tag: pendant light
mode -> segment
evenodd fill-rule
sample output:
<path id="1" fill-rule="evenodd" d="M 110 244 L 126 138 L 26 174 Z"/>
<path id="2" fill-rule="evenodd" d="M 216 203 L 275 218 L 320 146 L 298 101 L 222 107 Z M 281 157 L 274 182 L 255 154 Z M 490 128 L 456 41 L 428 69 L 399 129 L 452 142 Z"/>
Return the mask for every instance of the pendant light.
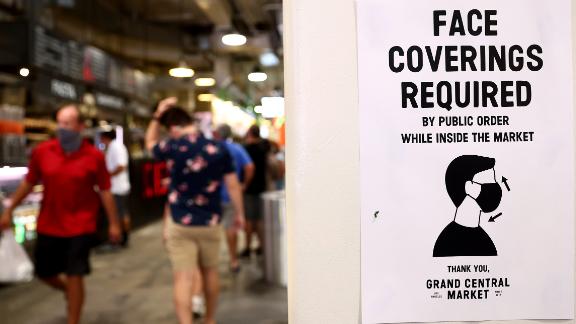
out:
<path id="1" fill-rule="evenodd" d="M 247 41 L 247 37 L 237 32 L 231 32 L 229 33 L 224 35 L 221 40 L 224 45 L 231 46 L 233 47 L 245 45 Z"/>
<path id="2" fill-rule="evenodd" d="M 201 87 L 210 87 L 215 85 L 216 83 L 215 79 L 210 77 L 205 77 L 201 78 L 198 78 L 194 81 L 196 86 Z"/>
<path id="3" fill-rule="evenodd" d="M 252 82 L 262 82 L 266 80 L 267 80 L 268 77 L 266 73 L 260 70 L 260 69 L 257 65 L 256 68 L 249 74 L 248 75 L 248 80 Z"/>
<path id="4" fill-rule="evenodd" d="M 176 78 L 190 78 L 194 76 L 195 72 L 193 69 L 192 69 L 182 60 L 178 66 L 179 67 L 171 68 L 169 71 L 169 75 Z"/>
<path id="5" fill-rule="evenodd" d="M 190 78 L 194 76 L 194 70 L 189 67 L 186 63 L 184 59 L 184 48 L 182 32 L 179 29 L 179 35 L 180 47 L 182 51 L 182 57 L 178 66 L 174 68 L 172 68 L 168 71 L 170 76 L 177 78 Z M 184 7 L 183 0 L 180 0 L 180 11 L 184 16 Z"/>

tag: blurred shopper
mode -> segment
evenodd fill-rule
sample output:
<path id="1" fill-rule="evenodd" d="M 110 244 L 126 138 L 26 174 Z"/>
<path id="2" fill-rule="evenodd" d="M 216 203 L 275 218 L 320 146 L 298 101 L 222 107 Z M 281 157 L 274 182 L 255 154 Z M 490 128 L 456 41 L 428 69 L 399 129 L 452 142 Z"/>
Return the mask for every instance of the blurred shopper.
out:
<path id="1" fill-rule="evenodd" d="M 198 267 L 195 267 L 192 273 L 192 311 L 194 318 L 199 318 L 203 316 L 206 312 L 206 308 L 205 301 L 203 294 L 202 276 L 200 271 Z M 182 135 L 179 128 L 173 128 L 170 133 L 169 136 L 171 139 L 178 140 Z M 167 222 L 168 217 L 172 217 L 170 213 L 170 204 L 166 202 L 164 210 L 163 220 Z M 164 222 L 162 239 L 165 246 L 166 246 L 167 239 L 168 233 L 167 234 L 168 227 Z M 171 179 L 169 176 L 166 180 L 166 187 L 170 187 Z M 159 106 L 157 102 L 153 109 L 154 110 Z M 168 99 L 168 102 L 170 102 L 174 99 Z"/>
<path id="2" fill-rule="evenodd" d="M 244 201 L 246 221 L 246 248 L 241 254 L 242 257 L 249 257 L 251 253 L 253 234 L 257 235 L 259 246 L 256 250 L 257 254 L 262 254 L 263 240 L 263 222 L 261 194 L 267 190 L 268 176 L 268 161 L 270 149 L 270 143 L 260 137 L 260 129 L 256 124 L 249 128 L 245 137 L 245 148 L 252 160 L 255 168 L 253 177 L 244 192 Z"/>
<path id="3" fill-rule="evenodd" d="M 73 105 L 65 105 L 57 111 L 57 139 L 46 141 L 33 150 L 30 160 L 28 175 L 13 195 L 9 208 L 5 210 L 0 220 L 0 228 L 4 229 L 10 227 L 14 210 L 32 190 L 34 185 L 40 182 L 44 185 L 42 205 L 37 224 L 37 238 L 35 254 L 35 270 L 38 277 L 48 285 L 65 293 L 67 304 L 67 323 L 72 324 L 79 323 L 85 294 L 83 277 L 90 273 L 89 253 L 94 241 L 100 202 L 104 205 L 109 221 L 109 239 L 118 242 L 120 235 L 120 229 L 113 197 L 110 191 L 110 177 L 106 168 L 104 155 L 82 138 L 83 122 L 78 108 Z"/>
<path id="4" fill-rule="evenodd" d="M 226 147 L 232 156 L 235 163 L 236 173 L 242 184 L 242 189 L 245 190 L 251 181 L 254 174 L 254 165 L 250 157 L 244 148 L 239 144 L 233 142 L 232 137 L 232 131 L 229 125 L 223 124 L 216 129 L 215 136 L 217 140 L 223 141 Z M 222 199 L 222 222 L 225 228 L 230 258 L 230 269 L 233 273 L 237 273 L 240 269 L 240 265 L 237 254 L 237 235 L 240 228 L 236 227 L 233 221 L 233 217 L 236 212 L 231 202 L 226 186 L 223 186 L 221 191 Z"/>
<path id="5" fill-rule="evenodd" d="M 269 170 L 270 185 L 269 186 L 270 190 L 283 190 L 285 186 L 285 158 L 284 153 L 279 144 L 270 140 L 270 146 L 271 150 L 268 158 Z"/>
<path id="6" fill-rule="evenodd" d="M 116 131 L 113 129 L 100 134 L 101 141 L 105 146 L 105 155 L 107 168 L 111 177 L 111 191 L 114 197 L 119 218 L 120 218 L 122 227 L 122 234 L 121 245 L 125 247 L 128 246 L 130 226 L 130 217 L 128 213 L 127 202 L 131 187 L 129 180 L 128 163 L 129 161 L 128 150 L 123 144 L 116 140 Z"/>
<path id="7" fill-rule="evenodd" d="M 244 221 L 241 188 L 236 175 L 231 156 L 222 144 L 206 139 L 195 126 L 191 117 L 185 110 L 176 106 L 176 98 L 169 98 L 160 102 L 146 133 L 146 145 L 156 158 L 166 161 L 171 175 L 171 180 L 168 201 L 170 205 L 170 216 L 165 221 L 166 247 L 173 267 L 174 277 L 174 303 L 180 324 L 192 323 L 191 305 L 194 271 L 199 265 L 201 271 L 206 302 L 205 324 L 215 324 L 215 313 L 219 291 L 219 275 L 218 270 L 221 229 L 219 225 L 221 212 L 220 185 L 225 182 L 236 211 L 235 220 L 237 226 L 242 226 Z M 161 125 L 167 128 L 171 138 L 160 142 L 159 138 Z"/>

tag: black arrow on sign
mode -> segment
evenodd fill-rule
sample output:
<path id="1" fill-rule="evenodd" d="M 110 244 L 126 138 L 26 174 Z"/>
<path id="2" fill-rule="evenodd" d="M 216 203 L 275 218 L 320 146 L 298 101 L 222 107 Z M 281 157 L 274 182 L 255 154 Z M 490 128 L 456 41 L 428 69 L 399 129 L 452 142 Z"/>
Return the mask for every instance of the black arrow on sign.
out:
<path id="1" fill-rule="evenodd" d="M 507 181 L 508 181 L 508 179 L 504 177 L 502 177 L 502 181 L 504 184 L 508 192 L 509 190 L 510 192 L 510 188 Z"/>
<path id="2" fill-rule="evenodd" d="M 374 219 L 376 219 L 378 217 L 379 211 L 376 211 L 374 214 Z"/>
<path id="3" fill-rule="evenodd" d="M 501 213 L 496 214 L 498 215 L 492 216 L 490 217 L 488 221 L 489 222 L 495 222 L 495 219 L 501 216 L 503 214 Z"/>

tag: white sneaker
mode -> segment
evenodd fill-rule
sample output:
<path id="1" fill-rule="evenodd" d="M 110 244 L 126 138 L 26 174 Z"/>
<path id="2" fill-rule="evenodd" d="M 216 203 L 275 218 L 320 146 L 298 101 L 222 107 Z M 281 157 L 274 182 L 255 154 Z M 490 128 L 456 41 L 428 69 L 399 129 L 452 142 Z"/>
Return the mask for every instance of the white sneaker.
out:
<path id="1" fill-rule="evenodd" d="M 201 296 L 193 296 L 192 299 L 192 311 L 194 316 L 197 317 L 202 317 L 205 313 L 205 305 L 204 298 Z"/>

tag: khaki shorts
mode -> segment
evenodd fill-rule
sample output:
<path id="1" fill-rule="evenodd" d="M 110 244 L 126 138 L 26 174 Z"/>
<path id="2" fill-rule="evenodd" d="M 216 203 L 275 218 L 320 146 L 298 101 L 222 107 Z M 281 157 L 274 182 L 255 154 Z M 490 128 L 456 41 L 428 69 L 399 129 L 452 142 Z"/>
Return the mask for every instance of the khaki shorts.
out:
<path id="1" fill-rule="evenodd" d="M 173 269 L 177 271 L 190 270 L 199 266 L 203 268 L 209 268 L 218 267 L 219 263 L 220 246 L 222 229 L 221 226 L 186 226 L 174 223 L 170 217 L 167 224 L 168 229 L 166 246 Z"/>

